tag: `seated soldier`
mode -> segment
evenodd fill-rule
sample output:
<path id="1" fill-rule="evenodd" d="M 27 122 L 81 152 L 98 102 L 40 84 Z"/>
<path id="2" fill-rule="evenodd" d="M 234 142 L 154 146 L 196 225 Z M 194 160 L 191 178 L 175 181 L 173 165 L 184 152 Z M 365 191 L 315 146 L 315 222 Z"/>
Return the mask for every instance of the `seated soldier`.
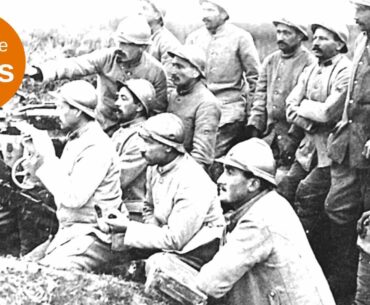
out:
<path id="1" fill-rule="evenodd" d="M 62 86 L 58 94 L 58 105 L 62 127 L 68 132 L 68 139 L 60 159 L 56 156 L 52 142 L 46 132 L 41 131 L 26 123 L 18 126 L 22 131 L 30 136 L 32 140 L 29 144 L 29 150 L 34 152 L 27 165 L 28 170 L 34 174 L 54 196 L 57 209 L 57 215 L 59 222 L 59 230 L 49 244 L 42 244 L 26 256 L 26 259 L 37 261 L 44 265 L 60 269 L 98 270 L 111 258 L 111 236 L 98 229 L 94 206 L 98 205 L 104 210 L 110 208 L 118 208 L 121 202 L 121 194 L 118 158 L 111 141 L 96 121 L 94 111 L 97 101 L 97 97 L 94 87 L 86 81 L 73 81 Z"/>
<path id="2" fill-rule="evenodd" d="M 203 266 L 195 279 L 198 288 L 209 296 L 219 299 L 217 304 L 230 305 L 238 304 L 259 305 L 284 304 L 298 305 L 307 304 L 316 305 L 320 304 L 331 305 L 335 304 L 328 285 L 310 247 L 301 224 L 298 218 L 288 202 L 275 191 L 276 184 L 275 179 L 276 167 L 272 151 L 268 144 L 260 139 L 254 138 L 238 144 L 232 148 L 224 158 L 217 160 L 224 164 L 224 171 L 218 180 L 220 201 L 224 204 L 230 205 L 232 209 L 225 216 L 227 224 L 226 233 L 226 242 L 210 262 Z M 154 267 L 163 262 L 164 257 L 159 255 L 156 263 L 152 257 L 151 262 Z M 172 254 L 167 253 L 168 259 L 173 259 Z"/>
<path id="3" fill-rule="evenodd" d="M 146 120 L 155 102 L 155 90 L 153 86 L 149 81 L 142 79 L 131 79 L 122 84 L 122 88 L 119 90 L 115 104 L 118 107 L 117 114 L 120 124 L 119 129 L 113 134 L 112 139 L 119 155 L 120 165 L 120 174 L 122 194 L 123 201 L 130 214 L 130 218 L 140 221 L 142 220 L 142 209 L 145 198 L 145 189 L 147 162 L 140 151 L 140 145 L 141 139 L 138 134 L 142 125 Z"/>
<path id="4" fill-rule="evenodd" d="M 141 151 L 149 166 L 147 172 L 147 193 L 144 205 L 144 223 L 129 220 L 125 215 L 116 210 L 108 211 L 103 216 L 101 229 L 107 231 L 106 225 L 113 232 L 112 245 L 113 250 L 127 250 L 120 256 L 124 256 L 129 252 L 128 260 L 146 258 L 154 253 L 162 251 L 171 251 L 178 254 L 180 258 L 198 270 L 202 265 L 210 260 L 218 250 L 224 227 L 224 220 L 215 185 L 204 170 L 191 156 L 186 153 L 183 145 L 184 139 L 184 128 L 180 118 L 173 114 L 163 113 L 148 119 L 139 134 L 143 140 Z"/>

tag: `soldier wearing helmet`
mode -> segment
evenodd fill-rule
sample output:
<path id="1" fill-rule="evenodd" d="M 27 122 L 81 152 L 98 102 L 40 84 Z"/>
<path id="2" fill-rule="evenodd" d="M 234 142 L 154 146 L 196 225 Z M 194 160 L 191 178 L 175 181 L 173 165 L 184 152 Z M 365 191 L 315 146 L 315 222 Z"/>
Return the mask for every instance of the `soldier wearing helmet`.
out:
<path id="1" fill-rule="evenodd" d="M 119 163 L 114 147 L 110 139 L 103 131 L 100 125 L 96 122 L 94 110 L 97 102 L 96 92 L 93 86 L 85 81 L 80 80 L 68 83 L 62 86 L 56 94 L 61 121 L 64 128 L 68 133 L 68 139 L 60 159 L 56 156 L 52 142 L 46 132 L 37 129 L 30 125 L 21 124 L 20 129 L 25 133 L 30 135 L 33 155 L 31 156 L 27 166 L 53 195 L 57 208 L 56 214 L 59 221 L 59 229 L 53 239 L 41 245 L 28 255 L 27 259 L 40 261 L 41 264 L 60 269 L 74 269 L 91 271 L 98 270 L 110 260 L 111 254 L 111 240 L 109 235 L 98 229 L 97 216 L 94 208 L 96 204 L 103 210 L 117 208 L 121 202 L 121 190 L 119 180 Z"/>
<path id="2" fill-rule="evenodd" d="M 162 0 L 140 0 L 141 5 L 141 9 L 140 14 L 145 17 L 151 29 L 151 42 L 148 48 L 148 53 L 150 54 L 162 63 L 168 75 L 170 74 L 171 64 L 171 59 L 169 55 L 168 56 L 168 51 L 175 50 L 181 45 L 178 39 L 166 28 L 164 24 L 164 20 L 166 13 L 165 5 Z M 172 85 L 170 81 L 168 82 Z"/>
<path id="3" fill-rule="evenodd" d="M 144 223 L 129 220 L 122 214 L 116 211 L 109 212 L 117 217 L 111 218 L 108 213 L 104 219 L 114 233 L 124 233 L 124 239 L 121 234 L 113 234 L 113 249 L 118 250 L 124 245 L 131 248 L 130 254 L 132 259 L 140 255 L 146 257 L 156 252 L 161 251 L 176 253 L 192 266 L 198 268 L 211 259 L 218 249 L 224 226 L 224 221 L 221 206 L 217 196 L 217 187 L 198 163 L 186 153 L 183 144 L 185 136 L 182 121 L 175 114 L 163 113 L 148 119 L 143 125 L 139 134 L 142 140 L 141 152 L 149 165 L 147 172 L 147 191 L 144 206 Z"/>
<path id="4" fill-rule="evenodd" d="M 171 79 L 177 90 L 171 90 L 168 97 L 169 105 L 167 111 L 175 114 L 182 119 L 185 129 L 185 137 L 184 146 L 187 152 L 199 163 L 207 170 L 213 162 L 215 155 L 215 151 L 217 132 L 221 114 L 221 108 L 220 103 L 207 87 L 203 84 L 205 69 L 205 55 L 202 49 L 195 46 L 184 46 L 178 50 L 169 52 L 169 56 L 172 58 Z"/>
<path id="5" fill-rule="evenodd" d="M 330 213 L 325 212 L 325 200 L 331 186 L 331 180 L 330 167 L 333 161 L 328 157 L 327 143 L 330 132 L 339 120 L 344 107 L 350 75 L 350 61 L 345 55 L 347 48 L 348 31 L 346 25 L 324 22 L 312 24 L 311 28 L 313 33 L 312 49 L 319 62 L 307 67 L 300 77 L 296 86 L 286 100 L 287 106 L 287 121 L 305 130 L 305 136 L 296 154 L 296 160 L 288 174 L 289 179 L 283 178 L 280 185 L 284 190 L 284 183 L 289 184 L 291 180 L 300 181 L 296 192 L 294 206 L 307 234 L 309 240 L 318 260 L 324 271 L 329 277 L 339 279 L 329 282 L 335 297 L 346 292 L 341 287 L 338 291 L 338 283 L 344 281 L 348 284 L 343 284 L 349 294 L 350 284 L 346 281 L 350 278 L 344 262 L 348 263 L 347 250 L 353 238 L 348 232 L 348 228 L 332 219 Z M 306 142 L 312 145 L 317 155 L 317 163 L 306 177 L 302 179 L 302 166 L 311 167 L 315 155 L 306 153 Z M 343 249 L 337 244 L 338 237 L 343 241 Z M 329 255 L 329 250 L 335 250 Z M 330 244 L 330 240 L 335 241 Z M 322 234 L 325 230 L 326 234 Z"/>
<path id="6" fill-rule="evenodd" d="M 120 176 L 123 201 L 131 216 L 138 220 L 142 220 L 142 208 L 145 197 L 146 169 L 148 164 L 140 151 L 140 144 L 141 140 L 138 133 L 142 126 L 147 119 L 156 101 L 155 90 L 152 84 L 146 80 L 142 79 L 132 79 L 120 84 L 122 86 L 118 92 L 115 104 L 118 109 L 118 116 L 120 125 L 119 129 L 111 136 L 119 156 L 120 164 Z"/>
<path id="7" fill-rule="evenodd" d="M 278 172 L 283 172 L 288 170 L 294 160 L 295 152 L 302 137 L 302 132 L 298 127 L 293 132 L 289 133 L 290 125 L 286 119 L 286 99 L 296 84 L 299 76 L 305 68 L 315 62 L 315 58 L 305 46 L 301 43 L 308 39 L 308 34 L 305 28 L 297 22 L 284 18 L 273 21 L 276 32 L 276 40 L 279 50 L 275 51 L 264 59 L 260 72 L 248 122 L 243 135 L 247 139 L 251 137 L 262 137 L 271 147 L 278 165 Z M 295 191 L 297 186 L 291 183 L 289 191 L 292 194 L 288 200 L 293 202 Z"/>
<path id="8" fill-rule="evenodd" d="M 335 249 L 339 256 L 333 259 L 340 259 L 337 264 L 341 267 L 332 279 L 333 287 L 338 295 L 352 294 L 355 289 L 356 281 L 356 268 L 357 270 L 357 290 L 354 304 L 359 305 L 368 303 L 369 297 L 369 271 L 370 251 L 360 239 L 360 260 L 357 268 L 358 254 L 356 250 L 356 223 L 362 213 L 369 214 L 370 206 L 370 187 L 370 107 L 370 71 L 369 52 L 370 18 L 370 0 L 351 0 L 355 11 L 354 18 L 361 32 L 356 40 L 346 100 L 341 120 L 333 131 L 328 142 L 328 152 L 332 161 L 331 170 L 332 184 L 325 204 L 325 208 L 331 222 L 336 225 L 340 242 Z M 362 222 L 366 217 L 359 220 L 359 229 L 362 238 L 367 235 L 362 232 Z"/>
<path id="9" fill-rule="evenodd" d="M 114 35 L 116 46 L 95 51 L 89 54 L 67 59 L 47 62 L 38 67 L 27 66 L 25 75 L 30 76 L 38 80 L 46 82 L 62 78 L 72 78 L 81 77 L 92 74 L 97 74 L 98 78 L 98 99 L 96 111 L 98 120 L 110 136 L 119 125 L 116 113 L 117 108 L 114 104 L 117 90 L 117 81 L 123 82 L 132 79 L 142 78 L 151 82 L 156 90 L 156 103 L 152 109 L 151 115 L 157 113 L 165 111 L 167 107 L 167 81 L 165 72 L 163 66 L 154 58 L 145 51 L 146 47 L 150 44 L 150 28 L 143 16 L 133 15 L 125 18 L 119 25 Z"/>
<path id="10" fill-rule="evenodd" d="M 222 204 L 229 206 L 230 211 L 225 214 L 227 225 L 225 243 L 211 261 L 202 267 L 195 281 L 200 290 L 217 299 L 222 298 L 222 304 L 229 305 L 236 305 L 245 304 L 246 300 L 252 305 L 289 304 L 300 305 L 335 304 L 328 285 L 310 247 L 301 224 L 290 204 L 274 190 L 276 184 L 275 180 L 276 166 L 272 151 L 266 142 L 256 137 L 236 145 L 223 158 L 216 160 L 223 164 L 224 172 L 218 179 L 219 195 Z"/>

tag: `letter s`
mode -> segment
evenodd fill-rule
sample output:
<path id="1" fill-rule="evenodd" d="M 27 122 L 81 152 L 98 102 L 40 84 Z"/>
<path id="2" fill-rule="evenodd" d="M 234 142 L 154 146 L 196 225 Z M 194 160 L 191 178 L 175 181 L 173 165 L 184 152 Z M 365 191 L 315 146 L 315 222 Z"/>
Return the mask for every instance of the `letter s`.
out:
<path id="1" fill-rule="evenodd" d="M 0 76 L 0 82 L 4 82 L 6 83 L 10 82 L 14 80 L 14 74 L 11 72 L 6 70 L 6 69 L 11 70 L 13 70 L 13 66 L 12 66 L 8 64 L 2 64 L 4 65 L 0 65 L 0 75 L 6 76 L 8 77 L 4 78 Z"/>

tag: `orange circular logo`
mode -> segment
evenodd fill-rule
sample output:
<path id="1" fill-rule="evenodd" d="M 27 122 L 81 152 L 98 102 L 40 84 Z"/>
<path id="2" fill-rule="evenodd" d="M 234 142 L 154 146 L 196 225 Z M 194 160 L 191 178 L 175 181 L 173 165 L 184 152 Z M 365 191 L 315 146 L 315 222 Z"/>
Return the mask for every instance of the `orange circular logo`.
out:
<path id="1" fill-rule="evenodd" d="M 0 93 L 0 107 L 11 99 L 18 89 L 22 81 L 24 75 L 26 60 L 23 45 L 16 31 L 4 20 L 0 17 Z"/>

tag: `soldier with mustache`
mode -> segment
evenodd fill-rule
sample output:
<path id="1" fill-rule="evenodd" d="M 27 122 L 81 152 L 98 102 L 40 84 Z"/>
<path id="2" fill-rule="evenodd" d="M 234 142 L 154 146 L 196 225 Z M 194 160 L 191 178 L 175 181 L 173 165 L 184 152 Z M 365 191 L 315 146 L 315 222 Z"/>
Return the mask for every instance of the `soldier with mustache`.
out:
<path id="1" fill-rule="evenodd" d="M 133 15 L 127 17 L 121 21 L 114 35 L 116 46 L 109 48 L 105 48 L 80 56 L 66 59 L 49 61 L 37 67 L 27 66 L 25 75 L 33 78 L 39 81 L 48 82 L 58 79 L 83 77 L 88 75 L 97 74 L 97 84 L 98 104 L 96 109 L 98 121 L 109 135 L 119 128 L 120 123 L 118 117 L 120 112 L 115 104 L 115 96 L 118 89 L 117 82 L 124 82 L 130 79 L 136 79 L 140 78 L 145 79 L 152 83 L 156 91 L 156 103 L 151 111 L 150 115 L 165 111 L 167 107 L 167 81 L 165 72 L 163 66 L 155 58 L 148 54 L 145 50 L 150 43 L 151 30 L 146 20 L 143 16 Z"/>
<path id="2" fill-rule="evenodd" d="M 273 21 L 276 31 L 277 44 L 279 49 L 266 57 L 263 62 L 258 81 L 253 103 L 244 136 L 247 138 L 259 136 L 263 138 L 269 144 L 273 151 L 278 168 L 289 169 L 294 160 L 294 155 L 302 136 L 301 128 L 293 128 L 289 133 L 290 125 L 286 119 L 286 99 L 289 94 L 296 84 L 299 76 L 305 68 L 315 61 L 314 57 L 301 43 L 308 39 L 308 34 L 304 27 L 294 21 L 284 18 Z M 297 181 L 291 176 L 284 176 L 284 183 L 279 183 L 279 191 L 289 202 L 293 203 L 296 189 L 300 179 L 308 174 L 309 168 L 304 168 L 297 165 L 295 169 L 295 173 L 300 173 L 300 177 Z"/>
<path id="3" fill-rule="evenodd" d="M 343 229 L 339 228 L 337 223 L 331 219 L 332 215 L 326 212 L 324 204 L 331 185 L 330 167 L 333 161 L 328 157 L 327 142 L 331 130 L 340 119 L 344 106 L 350 74 L 350 60 L 342 54 L 347 52 L 347 40 L 349 35 L 347 27 L 343 24 L 337 24 L 325 22 L 321 22 L 311 25 L 313 36 L 312 49 L 319 62 L 306 68 L 299 78 L 298 83 L 287 99 L 287 121 L 304 129 L 305 136 L 296 154 L 296 162 L 303 164 L 312 164 L 313 155 L 305 154 L 305 144 L 310 143 L 317 153 L 317 164 L 305 178 L 299 183 L 296 194 L 294 206 L 307 234 L 308 238 L 318 260 L 329 279 L 329 283 L 337 300 L 340 294 L 348 292 L 349 285 L 346 290 L 338 290 L 337 278 L 340 273 L 343 278 L 342 268 L 349 262 L 345 262 L 338 257 L 344 251 L 338 239 L 346 240 L 346 247 L 350 244 L 345 235 Z"/>
<path id="4" fill-rule="evenodd" d="M 205 75 L 207 86 L 211 91 L 221 102 L 221 112 L 222 112 L 216 144 L 216 158 L 224 155 L 238 141 L 244 125 L 247 105 L 251 103 L 256 86 L 260 63 L 257 51 L 251 34 L 236 26 L 228 22 L 229 16 L 227 9 L 226 1 L 214 0 L 200 0 L 201 4 L 204 26 L 189 35 L 186 41 L 187 44 L 193 44 L 202 48 L 206 54 L 206 60 Z M 214 179 L 219 175 L 218 170 L 214 168 Z"/>

